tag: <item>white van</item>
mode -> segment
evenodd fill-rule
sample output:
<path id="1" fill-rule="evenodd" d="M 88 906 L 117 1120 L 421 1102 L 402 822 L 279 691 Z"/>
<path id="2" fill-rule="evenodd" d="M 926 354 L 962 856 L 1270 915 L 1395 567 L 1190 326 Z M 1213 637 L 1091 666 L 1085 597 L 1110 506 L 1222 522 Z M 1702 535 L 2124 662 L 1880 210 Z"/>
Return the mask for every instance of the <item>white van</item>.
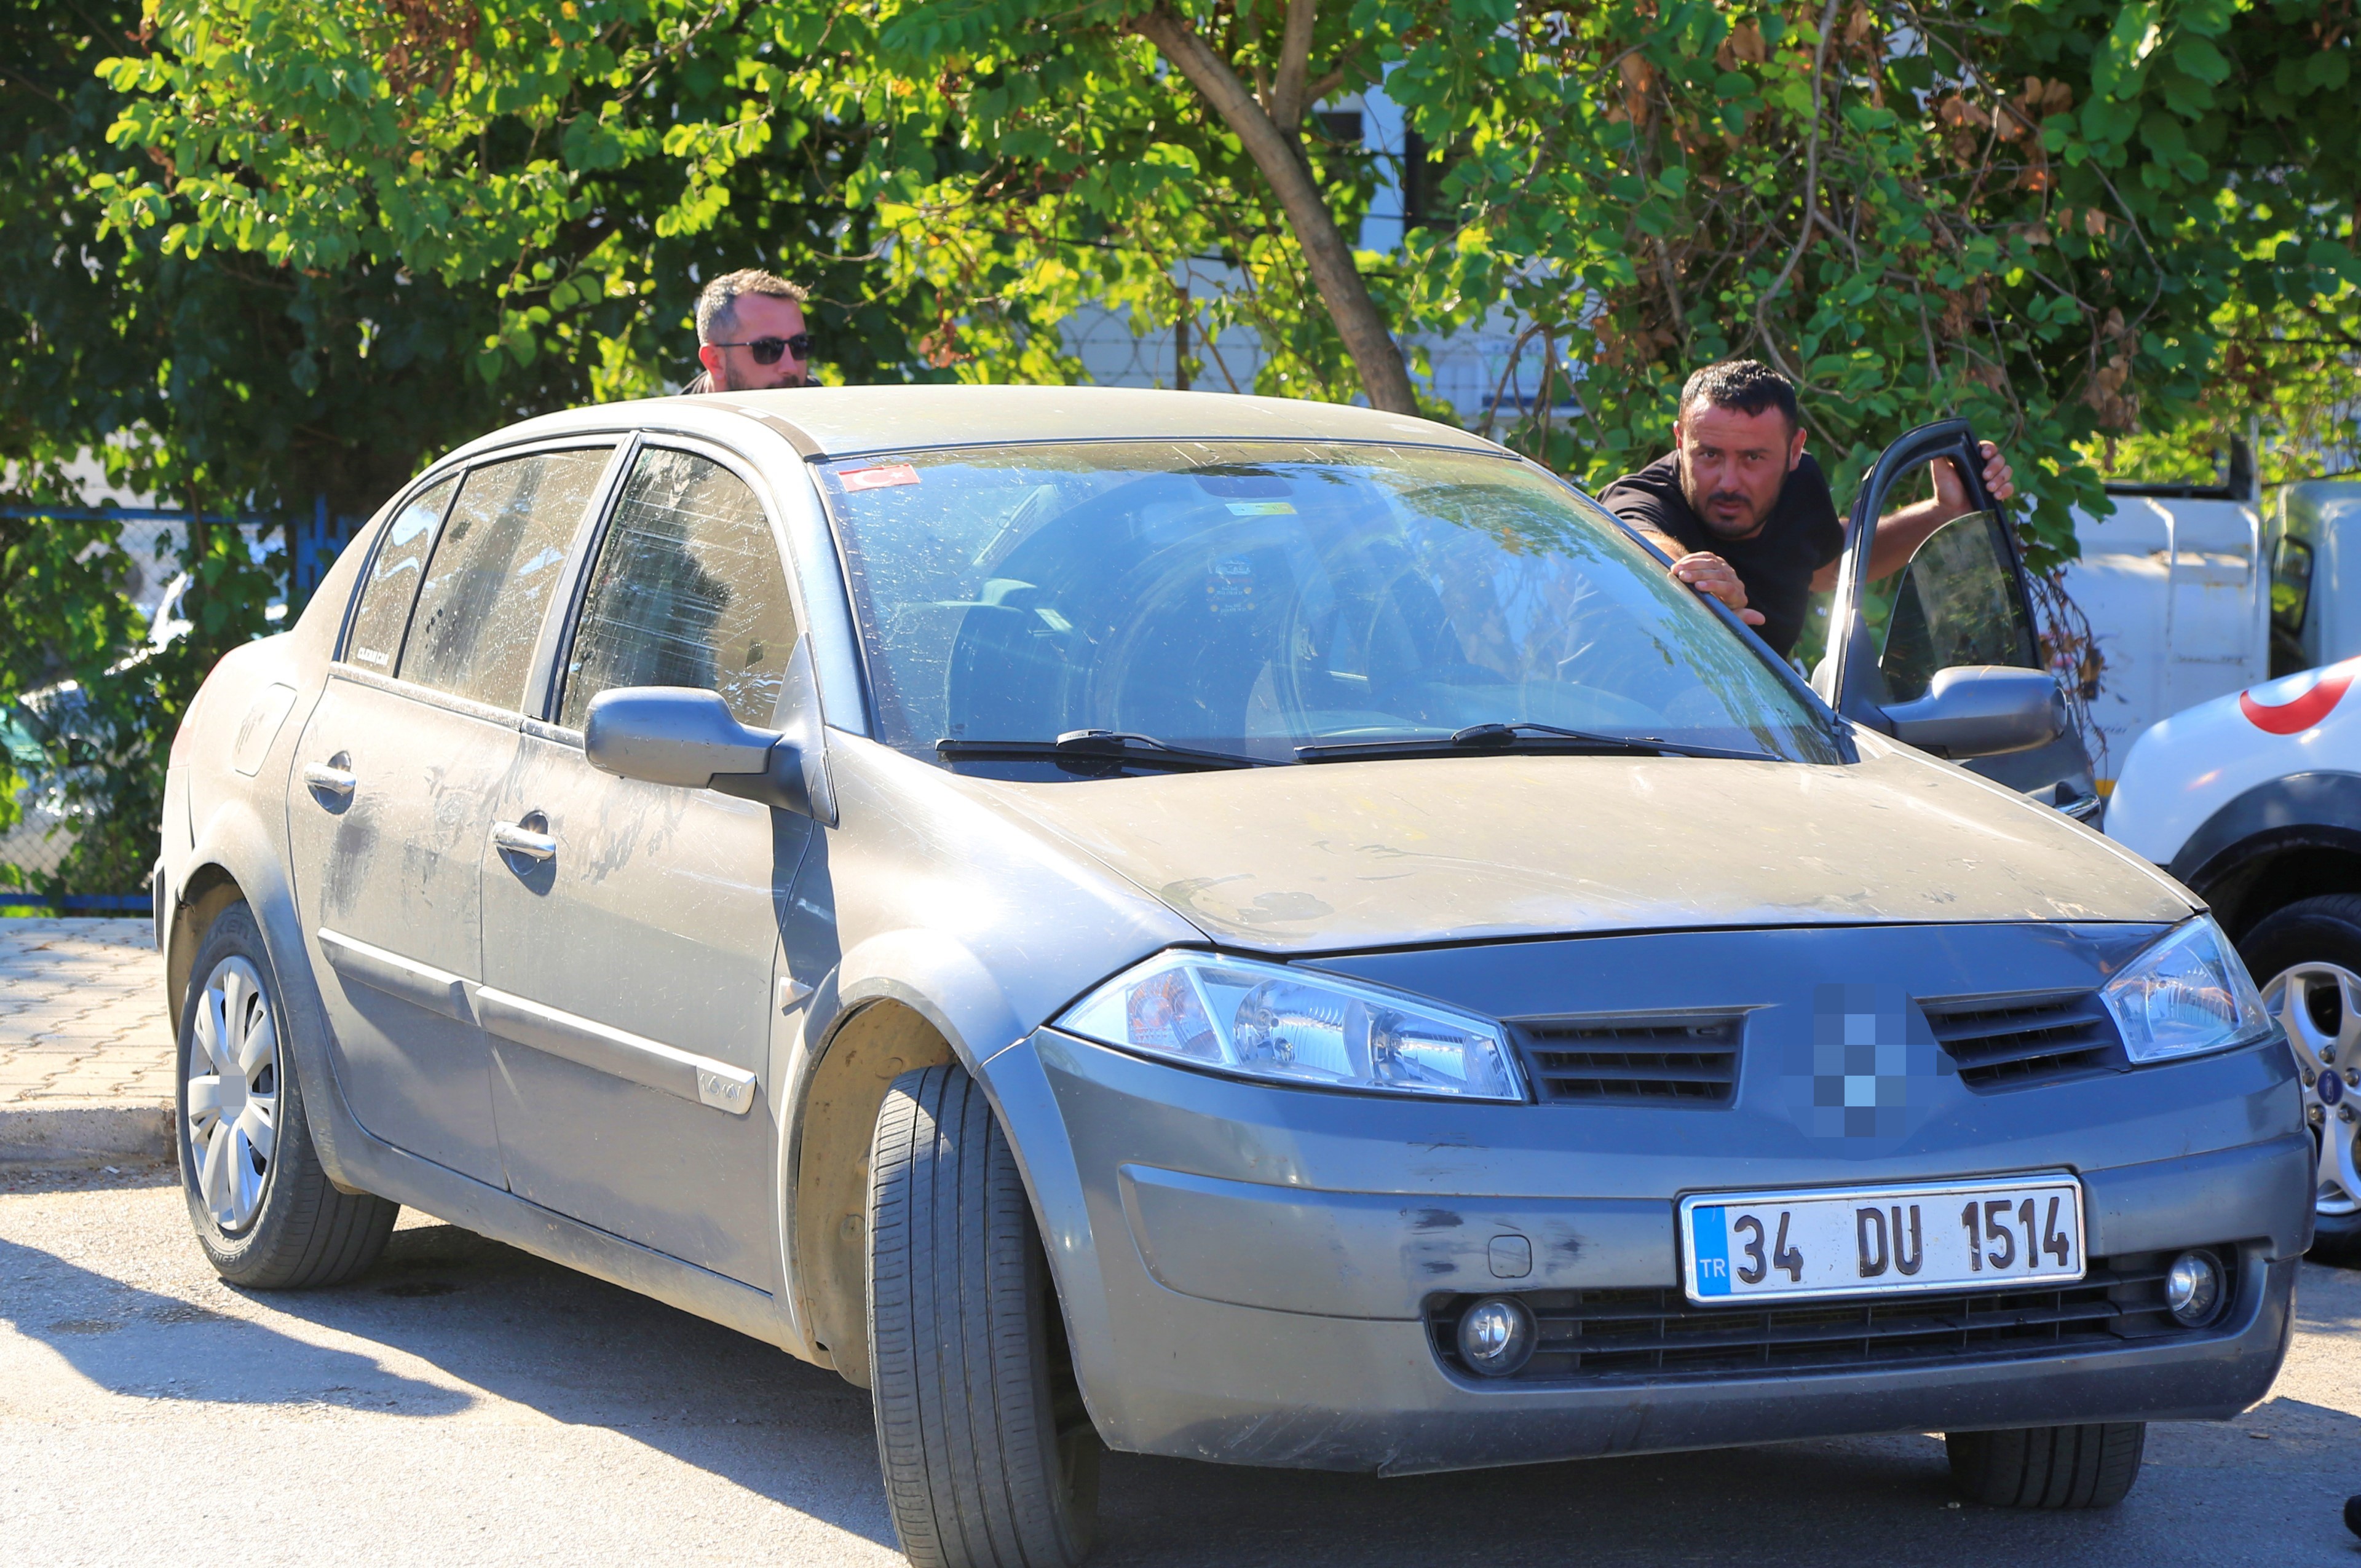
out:
<path id="1" fill-rule="evenodd" d="M 2214 485 L 2108 485 L 2114 512 L 2100 519 L 2078 510 L 2074 521 L 2081 554 L 2064 573 L 2066 591 L 2089 622 L 2101 663 L 2084 694 L 2092 721 L 2091 751 L 2102 795 L 2112 792 L 2141 735 L 2165 717 L 2267 681 L 2361 654 L 2361 603 L 2342 602 L 2341 585 L 2361 593 L 2361 482 L 2328 480 L 2284 486 L 2266 509 L 2249 448 L 2234 442 L 2222 482 Z"/>

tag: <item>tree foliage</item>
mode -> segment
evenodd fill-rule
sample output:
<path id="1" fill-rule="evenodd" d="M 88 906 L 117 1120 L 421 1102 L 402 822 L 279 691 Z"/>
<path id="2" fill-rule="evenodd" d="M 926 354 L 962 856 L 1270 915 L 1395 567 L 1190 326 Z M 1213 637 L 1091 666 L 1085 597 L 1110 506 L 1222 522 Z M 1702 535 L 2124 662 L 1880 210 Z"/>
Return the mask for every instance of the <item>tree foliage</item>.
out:
<path id="1" fill-rule="evenodd" d="M 1411 7 L 1391 15 L 1411 48 L 1388 83 L 1435 140 L 1465 148 L 1454 178 L 1470 219 L 1455 236 L 1424 236 L 1413 270 L 1439 280 L 1437 312 L 1505 291 L 1551 357 L 1563 352 L 1583 374 L 1582 416 L 1569 431 L 1531 433 L 1562 466 L 1598 479 L 1662 448 L 1676 382 L 1689 365 L 1736 352 L 1768 358 L 1799 381 L 1815 442 L 1842 482 L 1901 427 L 1957 411 L 2010 446 L 2038 499 L 2033 537 L 2049 557 L 2071 550 L 2070 503 L 2103 504 L 2079 442 L 2180 418 L 2203 391 L 2223 306 L 2331 301 L 2352 288 L 2355 108 L 2340 86 L 2350 39 L 2284 24 L 2298 7 L 2043 1 L 2003 6 L 1852 3 L 1783 9 L 1635 4 L 1505 11 L 1481 50 L 1444 38 L 1437 14 Z"/>
<path id="2" fill-rule="evenodd" d="M 159 0 L 152 47 L 106 68 L 131 103 L 116 131 L 166 171 L 112 192 L 112 222 L 158 230 L 170 255 L 257 254 L 298 268 L 388 262 L 499 291 L 507 356 L 561 351 L 599 365 L 598 390 L 644 386 L 652 354 L 642 294 L 664 284 L 663 241 L 723 230 L 791 174 L 830 214 L 840 298 L 870 310 L 871 373 L 1038 380 L 1072 373 L 1054 324 L 1087 302 L 1127 307 L 1145 326 L 1202 311 L 1202 326 L 1250 325 L 1268 350 L 1253 389 L 1337 398 L 1370 393 L 1384 369 L 1357 335 L 1361 306 L 1411 342 L 1505 321 L 1520 345 L 1523 385 L 1581 389 L 1572 422 L 1512 413 L 1520 445 L 1594 483 L 1661 450 L 1685 368 L 1722 354 L 1759 354 L 1803 385 L 1815 442 L 1842 480 L 1904 426 L 1960 411 L 2007 444 L 2037 484 L 2034 539 L 2049 557 L 2071 550 L 2069 506 L 2099 501 L 2094 458 L 2111 438 L 2221 420 L 2225 384 L 2281 408 L 2280 381 L 2340 373 L 2356 269 L 2350 0 L 2056 0 L 1923 7 L 1910 0 L 868 0 L 841 9 L 755 0 L 569 0 L 566 5 Z M 1385 171 L 1368 148 L 1330 135 L 1312 106 L 1378 82 L 1449 161 L 1446 222 L 1415 229 L 1398 256 L 1323 257 L 1365 214 Z M 1228 267 L 1229 288 L 1181 303 L 1175 270 L 1193 259 Z"/>
<path id="3" fill-rule="evenodd" d="M 567 400 L 532 381 L 538 366 L 566 366 L 567 393 L 601 400 L 657 392 L 694 373 L 694 336 L 686 330 L 699 279 L 742 265 L 771 265 L 814 288 L 813 321 L 833 375 L 863 381 L 900 373 L 911 323 L 926 323 L 929 300 L 868 289 L 867 210 L 846 200 L 876 137 L 859 93 L 811 69 L 830 16 L 823 7 L 760 7 L 717 0 L 155 0 L 140 46 L 102 67 L 126 104 L 111 137 L 155 160 L 137 179 L 99 179 L 110 233 L 151 238 L 165 257 L 249 257 L 302 273 L 372 268 L 487 298 L 466 363 L 477 383 L 538 408 Z"/>
<path id="4" fill-rule="evenodd" d="M 426 458 L 510 420 L 566 404 L 658 389 L 694 372 L 690 310 L 700 274 L 765 262 L 821 283 L 815 321 L 851 375 L 865 378 L 906 357 L 900 306 L 863 295 L 859 225 L 835 200 L 863 133 L 840 126 L 796 141 L 793 158 L 747 161 L 759 132 L 728 133 L 748 71 L 703 45 L 726 11 L 644 8 L 565 40 L 555 67 L 532 6 L 505 20 L 452 0 L 323 5 L 140 5 L 134 0 L 26 0 L 0 20 L 8 93 L 0 104 L 0 504 L 70 506 L 81 499 L 68 466 L 93 452 L 117 486 L 214 513 L 308 517 L 322 495 L 335 514 L 367 515 Z M 39 722 L 43 789 L 71 808 L 79 834 L 68 880 L 109 892 L 150 843 L 166 742 L 218 652 L 261 631 L 273 582 L 225 532 L 191 560 L 192 629 L 168 656 L 137 656 L 145 630 L 122 599 L 127 566 L 107 524 L 0 523 L 0 707 L 65 680 L 82 688 L 66 728 Z M 0 816 L 14 815 L 22 782 L 0 758 Z M 553 174 L 546 137 L 574 159 Z"/>
<path id="5" fill-rule="evenodd" d="M 1730 353 L 1769 358 L 1802 384 L 1813 442 L 1842 488 L 1902 428 L 1956 412 L 2006 444 L 2029 491 L 2037 560 L 2071 552 L 2070 505 L 2098 503 L 2101 467 L 2184 462 L 2256 420 L 2283 436 L 2281 471 L 2353 436 L 2357 165 L 2352 0 L 26 0 L 10 17 L 0 323 L 13 375 L 0 392 L 0 443 L 21 496 L 60 496 L 63 458 L 92 446 L 121 477 L 213 507 L 299 505 L 322 489 L 363 510 L 434 449 L 531 410 L 652 391 L 687 374 L 696 279 L 757 261 L 810 282 L 828 379 L 1064 380 L 1079 372 L 1059 327 L 1085 305 L 1113 305 L 1142 330 L 1193 320 L 1201 385 L 1406 406 L 1371 322 L 1405 345 L 1414 374 L 1438 335 L 1480 329 L 1516 344 L 1486 428 L 1593 484 L 1662 451 L 1686 370 Z M 1378 83 L 1439 159 L 1440 204 L 1389 255 L 1344 246 L 1403 168 L 1318 112 Z M 17 582 L 103 583 L 104 544 L 56 529 L 10 543 Z M 125 634 L 71 615 L 0 681 L 89 665 Z M 1221 358 L 1224 328 L 1250 328 L 1263 350 L 1250 371 Z"/>

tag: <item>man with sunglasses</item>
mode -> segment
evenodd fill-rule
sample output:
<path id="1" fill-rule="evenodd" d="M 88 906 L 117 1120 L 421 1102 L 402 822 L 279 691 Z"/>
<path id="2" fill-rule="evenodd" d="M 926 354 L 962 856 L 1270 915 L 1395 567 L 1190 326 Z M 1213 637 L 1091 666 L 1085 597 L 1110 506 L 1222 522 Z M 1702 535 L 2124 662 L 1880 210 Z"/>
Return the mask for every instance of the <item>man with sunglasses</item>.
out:
<path id="1" fill-rule="evenodd" d="M 711 280 L 698 297 L 696 318 L 703 371 L 684 389 L 688 394 L 808 387 L 810 339 L 802 309 L 807 292 L 800 286 L 759 269 L 745 269 Z"/>

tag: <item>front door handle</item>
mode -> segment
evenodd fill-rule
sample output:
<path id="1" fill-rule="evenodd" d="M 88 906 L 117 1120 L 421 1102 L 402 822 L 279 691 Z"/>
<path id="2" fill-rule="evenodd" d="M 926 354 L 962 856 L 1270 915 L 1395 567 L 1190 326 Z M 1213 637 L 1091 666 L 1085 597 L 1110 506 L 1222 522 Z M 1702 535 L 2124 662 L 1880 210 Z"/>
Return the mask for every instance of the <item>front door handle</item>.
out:
<path id="1" fill-rule="evenodd" d="M 316 795 L 335 797 L 339 801 L 348 800 L 355 792 L 357 782 L 357 774 L 349 769 L 349 754 L 339 752 L 325 763 L 314 762 L 303 766 L 302 776 L 306 786 Z"/>
<path id="2" fill-rule="evenodd" d="M 545 831 L 547 820 L 544 814 L 535 811 L 516 823 L 499 823 L 494 826 L 491 836 L 495 846 L 503 852 L 535 861 L 547 861 L 555 857 L 557 848 L 556 840 Z"/>

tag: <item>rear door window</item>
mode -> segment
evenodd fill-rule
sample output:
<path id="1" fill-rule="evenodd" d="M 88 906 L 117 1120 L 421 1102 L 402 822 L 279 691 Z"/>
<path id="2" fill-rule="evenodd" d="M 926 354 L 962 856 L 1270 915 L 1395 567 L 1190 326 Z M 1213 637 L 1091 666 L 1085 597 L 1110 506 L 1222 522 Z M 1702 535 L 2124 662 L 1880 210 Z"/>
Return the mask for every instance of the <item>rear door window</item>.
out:
<path id="1" fill-rule="evenodd" d="M 495 707 L 515 709 L 522 702 L 538 635 L 571 544 L 612 453 L 608 447 L 542 454 L 478 467 L 468 472 L 432 552 L 397 671 L 401 678 Z"/>
<path id="2" fill-rule="evenodd" d="M 695 687 L 719 692 L 740 722 L 766 729 L 774 724 L 785 670 L 797 636 L 797 624 L 775 539 L 754 489 L 718 462 L 685 452 L 650 447 L 639 455 L 601 544 L 571 646 L 559 722 L 579 729 L 592 697 L 613 687 L 653 685 Z"/>
<path id="3" fill-rule="evenodd" d="M 390 675 L 400 656 L 402 638 L 435 535 L 457 482 L 447 478 L 419 495 L 401 510 L 389 524 L 370 565 L 346 646 L 346 662 Z"/>

